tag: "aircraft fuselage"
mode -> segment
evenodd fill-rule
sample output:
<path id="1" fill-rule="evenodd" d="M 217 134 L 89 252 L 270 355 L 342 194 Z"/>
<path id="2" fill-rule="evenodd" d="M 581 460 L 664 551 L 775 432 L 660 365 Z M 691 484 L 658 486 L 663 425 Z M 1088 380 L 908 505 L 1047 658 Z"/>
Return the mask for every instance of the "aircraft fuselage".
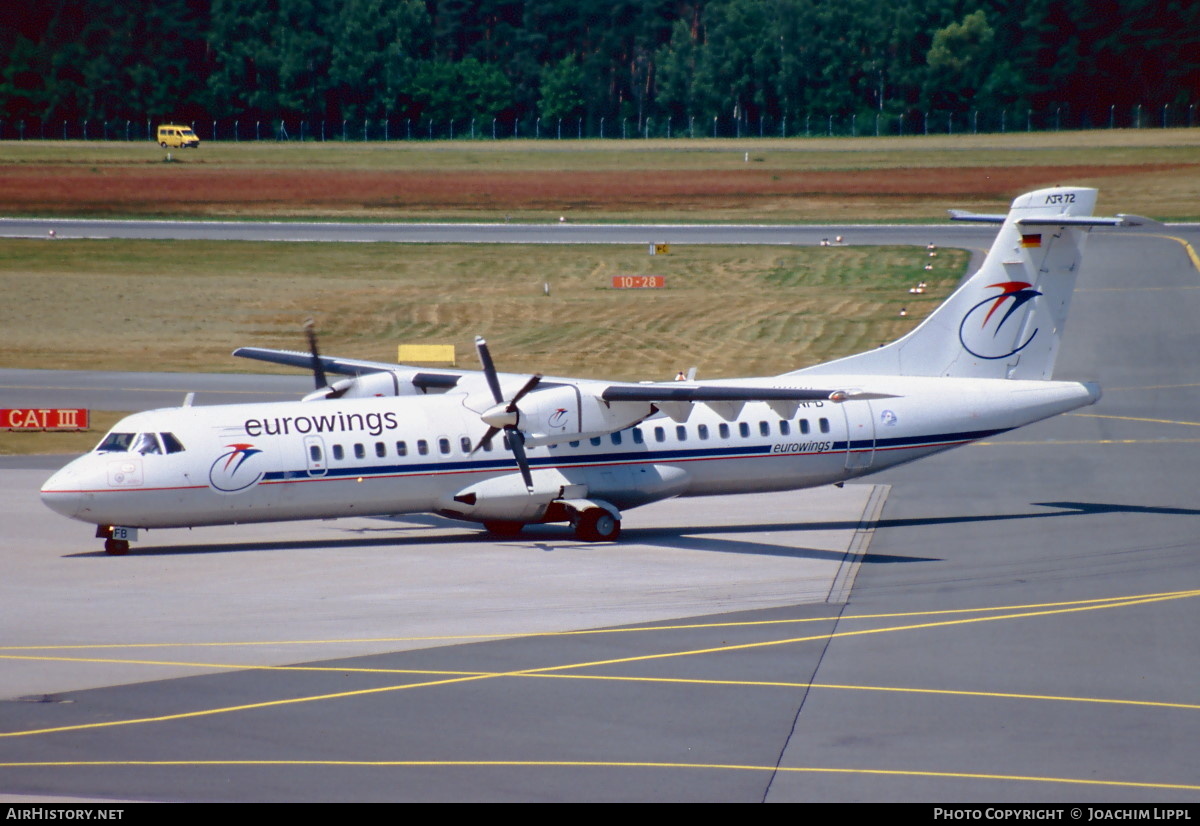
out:
<path id="1" fill-rule="evenodd" d="M 178 408 L 133 414 L 112 431 L 158 436 L 141 440 L 152 449 L 94 451 L 70 463 L 44 485 L 44 503 L 62 514 L 93 524 L 156 528 L 428 512 L 478 521 L 542 522 L 543 506 L 558 498 L 598 498 L 622 510 L 671 497 L 797 489 L 841 482 L 983 438 L 1093 402 L 1099 391 L 1075 382 L 899 377 L 821 377 L 824 382 L 847 387 L 869 385 L 895 398 L 797 403 L 784 412 L 768 402 L 745 403 L 730 419 L 708 405 L 696 404 L 683 422 L 658 412 L 635 426 L 603 435 L 529 448 L 528 455 L 535 491 L 527 491 L 500 436 L 471 454 L 486 429 L 466 394 Z M 183 448 L 172 452 L 167 433 Z"/>

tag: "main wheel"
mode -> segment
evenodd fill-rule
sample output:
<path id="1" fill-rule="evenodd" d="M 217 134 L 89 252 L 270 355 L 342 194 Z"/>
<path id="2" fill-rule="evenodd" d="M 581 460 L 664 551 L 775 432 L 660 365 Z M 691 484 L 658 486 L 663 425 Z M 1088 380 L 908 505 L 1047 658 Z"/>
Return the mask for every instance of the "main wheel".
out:
<path id="1" fill-rule="evenodd" d="M 619 535 L 621 522 L 606 510 L 602 508 L 592 508 L 582 512 L 576 521 L 575 528 L 576 535 L 580 540 L 592 542 L 601 541 L 615 541 Z"/>
<path id="2" fill-rule="evenodd" d="M 109 538 L 105 542 L 105 552 L 110 555 L 119 556 L 129 554 L 130 543 L 126 540 L 120 540 Z"/>
<path id="3" fill-rule="evenodd" d="M 498 537 L 509 538 L 517 536 L 524 527 L 523 523 L 511 521 L 487 521 L 483 523 L 486 530 L 490 533 Z"/>

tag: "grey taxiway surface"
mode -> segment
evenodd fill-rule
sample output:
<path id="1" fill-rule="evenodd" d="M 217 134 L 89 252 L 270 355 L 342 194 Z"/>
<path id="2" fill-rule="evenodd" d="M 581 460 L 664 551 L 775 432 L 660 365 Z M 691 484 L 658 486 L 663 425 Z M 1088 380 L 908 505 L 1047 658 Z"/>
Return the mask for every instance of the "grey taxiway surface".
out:
<path id="1" fill-rule="evenodd" d="M 35 490 L 57 460 L 9 459 L 0 467 L 0 632 L 0 791 L 30 795 L 161 800 L 719 800 L 1192 801 L 1200 794 L 1200 642 L 1200 504 L 1196 497 L 1200 396 L 1200 277 L 1179 238 L 1195 237 L 1171 228 L 1158 234 L 1093 236 L 1055 376 L 1100 380 L 1106 395 L 1096 406 L 871 478 L 876 483 L 780 495 L 667 502 L 629 513 L 621 545 L 581 545 L 551 526 L 499 544 L 443 520 L 356 520 L 154 533 L 126 558 L 105 558 L 88 529 L 40 509 Z M 4 371 L 0 377 L 6 407 L 53 403 L 55 388 L 79 387 L 86 376 Z M 167 377 L 168 395 L 199 389 L 201 403 L 224 379 Z M 151 376 L 109 376 L 101 384 L 150 388 Z"/>

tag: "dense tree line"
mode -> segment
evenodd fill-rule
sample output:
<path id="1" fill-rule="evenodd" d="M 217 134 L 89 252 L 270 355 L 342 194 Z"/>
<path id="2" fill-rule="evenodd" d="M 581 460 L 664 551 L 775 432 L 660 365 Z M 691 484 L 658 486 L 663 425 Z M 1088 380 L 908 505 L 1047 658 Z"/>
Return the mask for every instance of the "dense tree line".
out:
<path id="1" fill-rule="evenodd" d="M 607 122 L 606 133 L 663 134 L 669 129 L 711 135 L 713 124 L 794 134 L 822 119 L 889 118 L 941 116 L 1010 117 L 1033 110 L 1066 114 L 1066 124 L 1105 125 L 1118 109 L 1124 126 L 1139 104 L 1151 112 L 1189 112 L 1200 96 L 1200 4 L 1181 0 L 522 0 L 13 0 L 0 8 L 0 121 L 23 122 L 151 120 L 370 123 L 417 129 L 458 122 L 461 135 L 473 119 L 482 134 L 494 118 L 525 133 L 563 127 L 593 135 Z"/>

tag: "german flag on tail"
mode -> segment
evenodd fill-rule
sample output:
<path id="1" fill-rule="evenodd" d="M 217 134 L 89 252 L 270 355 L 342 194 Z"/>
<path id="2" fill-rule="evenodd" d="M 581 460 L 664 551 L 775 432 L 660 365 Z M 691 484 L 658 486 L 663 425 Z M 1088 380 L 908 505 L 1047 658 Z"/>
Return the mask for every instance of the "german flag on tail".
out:
<path id="1" fill-rule="evenodd" d="M 1041 246 L 1041 234 L 1022 234 L 1021 239 L 1021 248 L 1037 248 Z"/>

